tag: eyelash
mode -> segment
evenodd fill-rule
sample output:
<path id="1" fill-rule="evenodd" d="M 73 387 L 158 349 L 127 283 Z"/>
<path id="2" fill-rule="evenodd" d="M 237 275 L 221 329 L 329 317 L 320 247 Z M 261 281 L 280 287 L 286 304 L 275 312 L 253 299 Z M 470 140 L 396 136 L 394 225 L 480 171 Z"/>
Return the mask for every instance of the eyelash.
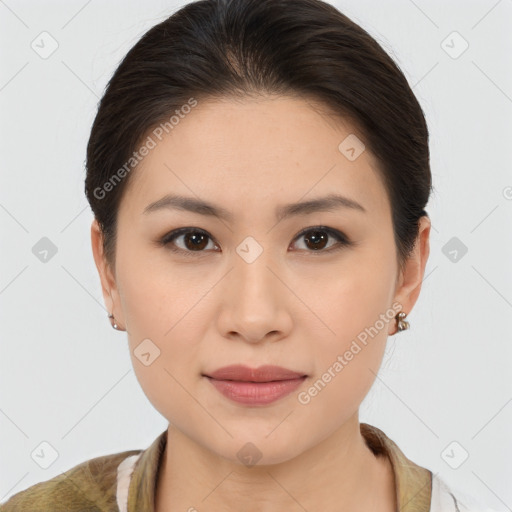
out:
<path id="1" fill-rule="evenodd" d="M 314 226 L 303 229 L 294 239 L 294 242 L 310 232 L 319 231 L 324 232 L 336 239 L 338 243 L 327 249 L 320 249 L 317 251 L 305 249 L 305 251 L 314 255 L 319 255 L 322 253 L 333 253 L 346 247 L 354 245 L 354 242 L 350 241 L 344 233 L 335 229 L 319 225 L 321 226 Z M 173 241 L 180 236 L 190 233 L 194 233 L 206 235 L 211 240 L 215 243 L 211 236 L 205 231 L 198 228 L 187 227 L 175 230 L 168 233 L 159 241 L 159 244 L 167 248 L 174 253 L 180 253 L 184 254 L 188 257 L 195 257 L 200 254 L 208 251 L 205 250 L 192 251 L 185 249 L 170 247 Z"/>

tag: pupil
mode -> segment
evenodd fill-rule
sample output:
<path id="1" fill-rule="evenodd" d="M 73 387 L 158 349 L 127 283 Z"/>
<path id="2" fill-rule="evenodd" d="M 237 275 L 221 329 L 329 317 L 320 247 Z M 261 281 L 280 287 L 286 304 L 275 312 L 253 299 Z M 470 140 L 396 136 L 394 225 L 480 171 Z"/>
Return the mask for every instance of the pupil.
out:
<path id="1" fill-rule="evenodd" d="M 313 244 L 317 244 L 322 242 L 323 240 L 324 244 L 320 247 L 313 247 L 313 249 L 317 250 L 317 249 L 325 247 L 325 242 L 327 237 L 320 231 L 313 231 L 312 234 L 308 235 L 305 237 L 308 242 L 312 241 Z"/>
<path id="2" fill-rule="evenodd" d="M 190 235 L 190 234 L 186 236 L 187 247 L 190 249 L 191 248 L 197 248 L 201 249 L 208 244 L 204 244 L 204 240 L 206 239 L 205 235 L 199 233 L 198 235 L 197 233 Z M 192 246 L 190 247 L 188 246 L 188 242 L 192 242 Z"/>

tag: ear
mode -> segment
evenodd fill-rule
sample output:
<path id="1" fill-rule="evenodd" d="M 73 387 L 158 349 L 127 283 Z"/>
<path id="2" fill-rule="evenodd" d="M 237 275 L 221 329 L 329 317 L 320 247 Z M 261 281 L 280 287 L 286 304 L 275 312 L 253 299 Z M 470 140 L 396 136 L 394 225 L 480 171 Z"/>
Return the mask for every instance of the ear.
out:
<path id="1" fill-rule="evenodd" d="M 402 311 L 409 314 L 413 308 L 417 300 L 421 290 L 426 265 L 430 251 L 430 236 L 431 220 L 426 216 L 421 216 L 419 223 L 419 231 L 413 251 L 407 261 L 404 269 L 400 276 L 398 284 L 395 293 L 394 301 L 399 302 L 402 306 Z M 393 330 L 390 335 L 397 332 L 395 321 L 389 324 Z"/>
<path id="2" fill-rule="evenodd" d="M 121 303 L 115 277 L 111 267 L 106 260 L 103 248 L 103 235 L 98 222 L 94 219 L 91 226 L 91 241 L 93 256 L 100 278 L 104 302 L 109 313 L 113 314 L 118 325 L 124 325 L 124 320 L 122 312 Z"/>

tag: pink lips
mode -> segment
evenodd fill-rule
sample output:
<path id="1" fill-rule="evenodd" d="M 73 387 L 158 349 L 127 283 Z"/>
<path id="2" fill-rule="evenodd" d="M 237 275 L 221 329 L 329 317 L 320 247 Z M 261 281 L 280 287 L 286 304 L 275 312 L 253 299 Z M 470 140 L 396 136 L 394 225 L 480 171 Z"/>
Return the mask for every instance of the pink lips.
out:
<path id="1" fill-rule="evenodd" d="M 241 365 L 230 365 L 204 375 L 214 386 L 218 391 L 231 400 L 248 405 L 264 405 L 275 401 L 289 394 L 304 382 L 308 375 L 277 366 L 265 365 L 254 369 Z"/>

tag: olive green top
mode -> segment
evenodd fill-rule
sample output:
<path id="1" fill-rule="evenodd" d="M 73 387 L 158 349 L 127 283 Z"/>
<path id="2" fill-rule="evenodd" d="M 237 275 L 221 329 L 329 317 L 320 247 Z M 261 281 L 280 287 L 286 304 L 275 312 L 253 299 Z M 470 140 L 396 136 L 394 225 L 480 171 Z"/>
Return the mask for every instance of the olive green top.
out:
<path id="1" fill-rule="evenodd" d="M 132 450 L 94 458 L 81 463 L 51 479 L 34 485 L 14 495 L 5 503 L 0 506 L 0 512 L 28 511 L 33 512 L 154 512 L 155 487 L 161 460 L 167 441 L 167 430 L 164 430 L 146 450 Z M 367 444 L 376 455 L 383 454 L 389 457 L 394 473 L 398 507 L 400 512 L 431 512 L 432 472 L 414 463 L 407 458 L 393 441 L 378 428 L 365 423 L 360 423 L 361 432 Z"/>

